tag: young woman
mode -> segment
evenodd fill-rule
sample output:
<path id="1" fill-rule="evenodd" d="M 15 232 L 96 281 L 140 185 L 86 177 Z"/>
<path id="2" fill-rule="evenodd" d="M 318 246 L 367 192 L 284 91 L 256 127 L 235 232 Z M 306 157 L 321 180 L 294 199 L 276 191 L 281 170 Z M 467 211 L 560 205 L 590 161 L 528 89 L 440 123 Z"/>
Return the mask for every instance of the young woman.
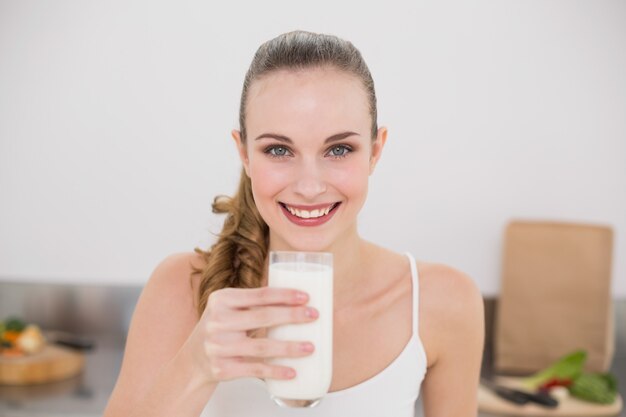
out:
<path id="1" fill-rule="evenodd" d="M 373 173 L 387 139 L 387 128 L 378 127 L 374 82 L 360 53 L 351 43 L 333 36 L 297 31 L 284 34 L 261 45 L 246 76 L 240 106 L 240 129 L 231 132 L 244 167 L 236 196 L 215 198 L 214 212 L 228 214 L 221 235 L 209 251 L 171 255 L 156 268 L 145 287 L 134 312 L 119 378 L 106 410 L 104 417 L 289 416 L 414 416 L 417 395 L 422 395 L 426 417 L 473 416 L 477 415 L 477 392 L 484 336 L 482 296 L 471 278 L 447 266 L 415 261 L 411 254 L 399 254 L 362 239 L 357 232 L 357 216 L 366 199 L 369 176 Z M 259 379 L 293 379 L 293 369 L 267 364 L 266 358 L 307 356 L 316 348 L 307 342 L 270 340 L 265 337 L 267 327 L 290 323 L 306 323 L 317 319 L 318 312 L 307 306 L 307 295 L 292 289 L 267 288 L 267 262 L 269 250 L 325 251 L 334 254 L 334 317 L 333 376 L 329 394 L 314 408 L 293 410 L 275 405 Z M 389 213 L 402 209 L 390 202 Z"/>

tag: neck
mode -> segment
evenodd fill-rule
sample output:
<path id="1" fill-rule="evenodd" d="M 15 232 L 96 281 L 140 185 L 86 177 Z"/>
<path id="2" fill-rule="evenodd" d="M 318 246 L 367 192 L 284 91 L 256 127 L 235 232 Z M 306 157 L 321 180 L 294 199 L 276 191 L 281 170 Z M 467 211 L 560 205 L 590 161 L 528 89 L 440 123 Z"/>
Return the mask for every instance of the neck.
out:
<path id="1" fill-rule="evenodd" d="M 344 246 L 333 252 L 334 260 L 334 298 L 335 310 L 343 306 L 352 302 L 364 284 L 364 266 L 366 255 L 367 242 L 359 238 L 353 245 L 348 246 Z"/>

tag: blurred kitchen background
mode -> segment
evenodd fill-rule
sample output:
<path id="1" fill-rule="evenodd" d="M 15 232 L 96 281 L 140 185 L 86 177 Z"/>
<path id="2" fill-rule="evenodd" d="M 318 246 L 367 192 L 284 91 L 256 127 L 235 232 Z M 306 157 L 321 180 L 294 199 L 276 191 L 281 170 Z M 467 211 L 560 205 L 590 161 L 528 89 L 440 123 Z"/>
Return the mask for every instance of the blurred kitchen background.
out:
<path id="1" fill-rule="evenodd" d="M 264 41 L 289 30 L 301 29 L 334 34 L 352 41 L 363 54 L 377 86 L 379 125 L 389 127 L 389 139 L 382 159 L 370 182 L 370 197 L 359 219 L 363 237 L 398 251 L 411 251 L 418 259 L 449 264 L 471 275 L 485 298 L 487 331 L 484 374 L 491 374 L 494 321 L 502 288 L 505 229 L 515 219 L 604 226 L 613 230 L 608 291 L 614 332 L 611 370 L 618 375 L 622 397 L 626 381 L 626 1 L 580 1 L 388 1 L 377 4 L 323 0 L 305 4 L 293 2 L 107 1 L 60 0 L 56 2 L 0 0 L 0 320 L 14 314 L 48 329 L 64 330 L 96 344 L 85 353 L 85 369 L 79 376 L 56 383 L 30 387 L 0 386 L 0 416 L 100 416 L 118 372 L 127 328 L 138 295 L 155 266 L 168 254 L 209 247 L 223 220 L 210 212 L 213 196 L 234 192 L 241 168 L 229 132 L 238 126 L 238 108 L 243 79 L 256 48 Z"/>

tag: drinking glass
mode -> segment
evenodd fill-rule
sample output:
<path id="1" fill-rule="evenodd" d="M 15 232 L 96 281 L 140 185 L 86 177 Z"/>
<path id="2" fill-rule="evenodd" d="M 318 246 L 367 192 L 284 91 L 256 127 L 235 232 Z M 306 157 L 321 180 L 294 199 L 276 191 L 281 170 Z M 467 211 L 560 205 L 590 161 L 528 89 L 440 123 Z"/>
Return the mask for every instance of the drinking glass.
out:
<path id="1" fill-rule="evenodd" d="M 266 384 L 273 401 L 284 407 L 314 407 L 329 390 L 332 376 L 333 294 L 333 258 L 331 253 L 319 252 L 302 252 L 270 251 L 268 283 L 268 287 L 291 288 L 306 292 L 309 296 L 308 306 L 316 308 L 319 312 L 319 316 L 315 321 L 308 323 L 291 324 L 276 326 L 268 329 L 268 337 L 276 340 L 295 341 L 309 341 L 315 345 L 315 351 L 308 356 L 297 358 L 272 358 L 270 363 L 293 368 L 296 372 L 296 377 L 289 380 L 266 379 Z"/>

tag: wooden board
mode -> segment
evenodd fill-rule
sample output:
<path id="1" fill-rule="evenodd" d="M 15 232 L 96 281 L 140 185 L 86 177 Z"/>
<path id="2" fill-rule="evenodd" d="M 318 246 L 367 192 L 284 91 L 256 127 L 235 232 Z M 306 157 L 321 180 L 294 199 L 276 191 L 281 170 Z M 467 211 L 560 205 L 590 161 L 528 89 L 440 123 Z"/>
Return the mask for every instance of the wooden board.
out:
<path id="1" fill-rule="evenodd" d="M 27 385 L 51 382 L 65 379 L 76 375 L 81 372 L 84 366 L 84 355 L 74 350 L 60 346 L 48 344 L 38 353 L 21 357 L 4 357 L 0 356 L 0 384 L 7 385 Z"/>
<path id="2" fill-rule="evenodd" d="M 616 401 L 610 405 L 601 405 L 583 401 L 570 396 L 559 400 L 559 407 L 552 409 L 544 408 L 537 404 L 531 403 L 523 405 L 517 405 L 501 398 L 488 388 L 481 385 L 479 388 L 478 397 L 479 411 L 488 413 L 499 414 L 514 416 L 559 416 L 580 417 L 613 416 L 619 415 L 623 406 L 622 397 L 618 394 Z M 500 385 L 512 388 L 517 388 L 521 387 L 521 378 L 509 377 L 504 377 L 500 376 L 493 379 Z"/>

